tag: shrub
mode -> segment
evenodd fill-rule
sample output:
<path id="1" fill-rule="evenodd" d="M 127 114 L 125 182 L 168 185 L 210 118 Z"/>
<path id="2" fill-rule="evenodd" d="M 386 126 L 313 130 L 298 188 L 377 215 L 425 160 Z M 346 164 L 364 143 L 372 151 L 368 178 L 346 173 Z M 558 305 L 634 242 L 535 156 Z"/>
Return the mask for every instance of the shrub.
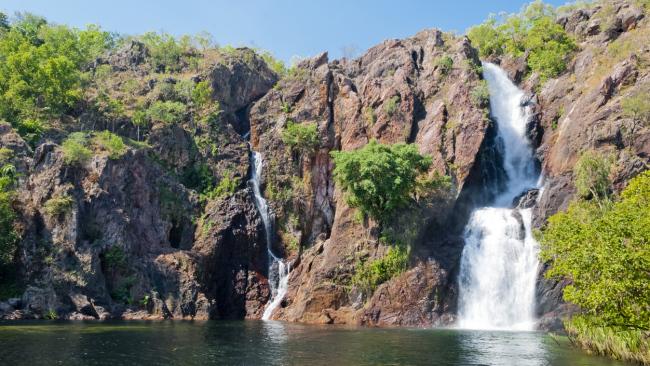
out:
<path id="1" fill-rule="evenodd" d="M 118 271 L 126 267 L 127 259 L 126 255 L 124 251 L 120 246 L 114 245 L 109 248 L 103 255 L 103 262 L 107 269 L 114 271 Z"/>
<path id="2" fill-rule="evenodd" d="M 202 200 L 211 199 L 215 199 L 230 195 L 232 195 L 240 184 L 240 179 L 234 176 L 228 171 L 214 188 L 208 188 L 201 196 Z"/>
<path id="3" fill-rule="evenodd" d="M 581 155 L 574 168 L 574 176 L 576 189 L 579 196 L 586 198 L 602 199 L 607 197 L 610 183 L 609 176 L 612 164 L 609 158 L 603 156 L 593 151 L 586 151 Z"/>
<path id="4" fill-rule="evenodd" d="M 290 120 L 289 119 L 285 128 L 282 133 L 282 142 L 293 151 L 304 153 L 309 153 L 314 151 L 319 145 L 319 137 L 316 123 L 311 122 L 303 123 L 296 123 Z"/>
<path id="5" fill-rule="evenodd" d="M 16 218 L 12 203 L 13 199 L 13 192 L 0 191 L 0 273 L 4 273 L 7 266 L 8 266 L 12 263 L 17 246 L 17 242 L 19 237 L 14 227 L 14 222 Z"/>
<path id="6" fill-rule="evenodd" d="M 553 8 L 537 0 L 529 4 L 521 13 L 508 16 L 499 21 L 492 16 L 483 24 L 470 28 L 467 34 L 471 41 L 479 50 L 480 55 L 484 58 L 494 55 L 499 55 L 506 53 L 516 57 L 523 56 L 527 50 L 529 53 L 527 61 L 528 67 L 534 72 L 538 72 L 542 81 L 556 76 L 565 71 L 567 55 L 576 49 L 575 42 L 555 20 L 556 14 Z"/>
<path id="7" fill-rule="evenodd" d="M 83 30 L 48 24 L 44 19 L 30 14 L 21 14 L 0 36 L 0 53 L 2 57 L 0 64 L 0 117 L 12 121 L 21 133 L 28 133 L 27 139 L 32 142 L 38 138 L 39 128 L 32 122 L 66 113 L 81 97 L 82 68 L 114 44 L 111 34 L 102 31 L 96 26 L 90 26 Z"/>
<path id="8" fill-rule="evenodd" d="M 638 128 L 650 124 L 650 101 L 648 101 L 648 90 L 638 92 L 622 100 L 621 105 L 623 115 L 631 119 L 632 121 L 631 125 L 625 132 L 628 146 L 631 146 L 634 142 Z"/>
<path id="9" fill-rule="evenodd" d="M 103 150 L 107 151 L 110 159 L 118 159 L 125 155 L 128 150 L 126 145 L 121 137 L 108 131 L 103 131 L 96 134 L 94 140 L 96 144 L 100 146 Z"/>
<path id="10" fill-rule="evenodd" d="M 633 351 L 638 348 L 634 335 L 629 339 L 622 338 L 627 332 L 648 331 L 650 319 L 648 275 L 647 271 L 650 260 L 650 191 L 650 171 L 646 171 L 630 181 L 627 187 L 614 202 L 600 205 L 592 201 L 581 201 L 572 203 L 566 212 L 561 212 L 550 217 L 546 228 L 538 235 L 541 247 L 541 257 L 550 264 L 547 278 L 569 278 L 570 284 L 564 288 L 564 299 L 582 308 L 583 316 L 568 324 L 573 326 L 581 344 L 593 349 L 607 341 L 612 332 Z M 645 358 L 648 351 L 648 340 L 646 335 L 645 340 Z M 606 353 L 619 353 L 608 346 Z"/>
<path id="11" fill-rule="evenodd" d="M 373 126 L 377 119 L 377 118 L 376 114 L 374 110 L 371 106 L 367 106 L 364 110 L 363 115 L 367 126 Z"/>
<path id="12" fill-rule="evenodd" d="M 390 97 L 384 104 L 384 109 L 387 115 L 391 116 L 396 112 L 400 102 L 400 98 L 397 94 L 396 96 Z"/>
<path id="13" fill-rule="evenodd" d="M 147 113 L 148 118 L 153 121 L 159 122 L 170 123 L 180 122 L 187 111 L 184 104 L 178 102 L 168 101 L 156 101 L 148 108 Z"/>
<path id="14" fill-rule="evenodd" d="M 157 72 L 170 72 L 179 71 L 182 67 L 181 62 L 182 56 L 189 51 L 187 44 L 182 44 L 172 35 L 165 33 L 148 32 L 140 37 L 142 41 L 147 47 L 149 51 L 151 65 Z"/>
<path id="15" fill-rule="evenodd" d="M 211 101 L 212 93 L 212 88 L 208 81 L 202 81 L 197 83 L 194 87 L 192 91 L 192 100 L 195 105 L 200 108 L 205 106 Z"/>
<path id="16" fill-rule="evenodd" d="M 270 69 L 274 72 L 281 77 L 287 74 L 287 70 L 286 66 L 283 61 L 276 59 L 270 52 L 266 51 L 256 51 L 262 58 Z"/>
<path id="17" fill-rule="evenodd" d="M 335 165 L 333 174 L 336 181 L 347 195 L 347 201 L 350 206 L 359 208 L 363 214 L 366 214 L 377 220 L 384 220 L 389 218 L 395 210 L 402 207 L 412 200 L 416 189 L 418 176 L 427 171 L 431 164 L 431 158 L 420 155 L 415 145 L 407 144 L 382 145 L 373 140 L 362 148 L 354 151 L 337 151 L 331 152 Z"/>
<path id="18" fill-rule="evenodd" d="M 85 133 L 80 132 L 76 132 L 70 134 L 62 144 L 62 148 L 64 160 L 67 164 L 82 164 L 92 157 L 92 151 L 87 147 L 88 141 Z"/>
<path id="19" fill-rule="evenodd" d="M 446 55 L 441 57 L 436 60 L 435 65 L 440 71 L 440 72 L 443 76 L 446 75 L 452 70 L 453 66 L 453 60 L 450 56 Z"/>
<path id="20" fill-rule="evenodd" d="M 395 246 L 389 248 L 386 254 L 382 257 L 376 260 L 361 262 L 357 264 L 351 283 L 367 294 L 373 293 L 376 287 L 403 272 L 407 269 L 408 261 L 408 250 L 400 246 Z"/>
<path id="21" fill-rule="evenodd" d="M 70 212 L 75 202 L 73 198 L 66 194 L 62 195 L 59 195 L 51 198 L 45 203 L 44 208 L 45 213 L 52 217 L 57 217 L 63 214 L 66 214 Z"/>
<path id="22" fill-rule="evenodd" d="M 490 95 L 488 86 L 486 80 L 481 80 L 478 85 L 474 87 L 470 93 L 470 97 L 472 101 L 476 106 L 480 108 L 484 108 L 489 105 L 489 101 Z"/>

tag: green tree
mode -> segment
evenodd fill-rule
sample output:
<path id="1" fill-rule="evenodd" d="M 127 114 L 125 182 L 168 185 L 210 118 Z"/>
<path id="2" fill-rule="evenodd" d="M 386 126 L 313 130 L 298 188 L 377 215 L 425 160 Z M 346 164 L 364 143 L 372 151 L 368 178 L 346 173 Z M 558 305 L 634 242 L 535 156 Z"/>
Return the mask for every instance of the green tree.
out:
<path id="1" fill-rule="evenodd" d="M 87 147 L 88 141 L 85 133 L 81 132 L 76 132 L 70 134 L 62 144 L 62 149 L 64 160 L 67 164 L 83 164 L 92 157 L 92 151 Z"/>
<path id="2" fill-rule="evenodd" d="M 167 101 L 156 101 L 149 107 L 147 111 L 147 115 L 149 119 L 156 122 L 175 123 L 180 122 L 187 111 L 187 109 L 185 105 L 179 102 Z"/>
<path id="3" fill-rule="evenodd" d="M 610 183 L 609 177 L 612 164 L 610 159 L 592 150 L 588 150 L 581 155 L 574 168 L 574 176 L 577 193 L 583 198 L 592 198 L 599 200 L 607 197 Z"/>
<path id="4" fill-rule="evenodd" d="M 636 137 L 636 132 L 640 127 L 648 125 L 650 122 L 650 101 L 648 101 L 648 90 L 642 90 L 622 100 L 621 105 L 623 115 L 631 119 L 631 126 L 625 130 L 627 145 L 629 146 L 633 145 Z"/>
<path id="5" fill-rule="evenodd" d="M 382 221 L 388 219 L 395 211 L 413 200 L 417 185 L 417 178 L 428 170 L 431 164 L 431 158 L 420 155 L 415 145 L 407 144 L 382 145 L 373 140 L 362 148 L 354 151 L 335 151 L 331 153 L 335 163 L 334 174 L 335 179 L 347 196 L 347 202 L 352 207 L 356 207 L 373 218 Z"/>
<path id="6" fill-rule="evenodd" d="M 301 123 L 296 123 L 290 120 L 289 119 L 285 128 L 282 133 L 282 140 L 285 145 L 289 147 L 292 151 L 307 154 L 313 152 L 319 145 L 319 140 L 317 126 L 315 122 Z"/>
<path id="7" fill-rule="evenodd" d="M 571 204 L 567 212 L 560 212 L 549 218 L 548 225 L 540 236 L 542 258 L 551 264 L 547 276 L 553 278 L 568 278 L 572 282 L 564 290 L 564 299 L 579 306 L 592 326 L 612 327 L 650 331 L 650 289 L 648 285 L 650 262 L 650 179 L 649 170 L 630 181 L 618 200 L 602 207 L 591 201 L 581 201 Z"/>

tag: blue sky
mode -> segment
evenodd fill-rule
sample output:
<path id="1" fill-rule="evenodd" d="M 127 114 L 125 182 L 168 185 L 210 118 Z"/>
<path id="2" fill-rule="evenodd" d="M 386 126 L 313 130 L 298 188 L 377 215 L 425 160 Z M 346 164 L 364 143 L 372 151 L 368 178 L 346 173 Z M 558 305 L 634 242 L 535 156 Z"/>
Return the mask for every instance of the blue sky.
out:
<path id="1" fill-rule="evenodd" d="M 516 12 L 529 1 L 523 0 L 428 0 L 212 0 L 101 0 L 1 0 L 0 9 L 10 15 L 18 11 L 26 11 L 45 16 L 49 21 L 80 27 L 90 23 L 100 24 L 106 30 L 127 34 L 138 34 L 147 31 L 165 31 L 176 35 L 206 31 L 211 32 L 218 44 L 245 45 L 259 47 L 269 50 L 278 57 L 288 62 L 293 56 L 304 57 L 314 55 L 324 50 L 330 51 L 330 58 L 340 57 L 344 47 L 350 47 L 360 52 L 386 39 L 407 37 L 422 29 L 435 27 L 448 31 L 464 32 L 469 26 L 482 22 L 489 13 Z M 567 0 L 545 0 L 549 4 L 558 5 L 564 4 Z"/>

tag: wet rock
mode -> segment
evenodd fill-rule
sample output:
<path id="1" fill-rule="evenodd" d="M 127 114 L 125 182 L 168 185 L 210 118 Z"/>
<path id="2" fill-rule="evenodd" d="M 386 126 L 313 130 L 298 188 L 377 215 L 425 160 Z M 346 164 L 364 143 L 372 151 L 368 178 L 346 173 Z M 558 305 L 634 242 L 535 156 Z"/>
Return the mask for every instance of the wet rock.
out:
<path id="1" fill-rule="evenodd" d="M 518 196 L 514 198 L 513 202 L 513 206 L 519 209 L 525 209 L 533 207 L 536 205 L 539 193 L 539 189 L 532 189 L 522 193 Z"/>

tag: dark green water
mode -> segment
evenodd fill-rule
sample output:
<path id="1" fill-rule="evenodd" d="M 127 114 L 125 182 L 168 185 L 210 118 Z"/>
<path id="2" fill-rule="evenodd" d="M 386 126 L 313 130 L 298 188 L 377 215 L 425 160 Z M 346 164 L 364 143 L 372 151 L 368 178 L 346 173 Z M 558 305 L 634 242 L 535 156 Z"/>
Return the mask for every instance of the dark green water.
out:
<path id="1" fill-rule="evenodd" d="M 509 332 L 481 332 L 446 330 L 347 328 L 331 326 L 309 326 L 289 323 L 248 321 L 244 322 L 45 322 L 0 323 L 0 365 L 271 365 L 463 365 L 572 365 L 624 365 L 601 358 L 586 355 L 541 333 Z"/>

